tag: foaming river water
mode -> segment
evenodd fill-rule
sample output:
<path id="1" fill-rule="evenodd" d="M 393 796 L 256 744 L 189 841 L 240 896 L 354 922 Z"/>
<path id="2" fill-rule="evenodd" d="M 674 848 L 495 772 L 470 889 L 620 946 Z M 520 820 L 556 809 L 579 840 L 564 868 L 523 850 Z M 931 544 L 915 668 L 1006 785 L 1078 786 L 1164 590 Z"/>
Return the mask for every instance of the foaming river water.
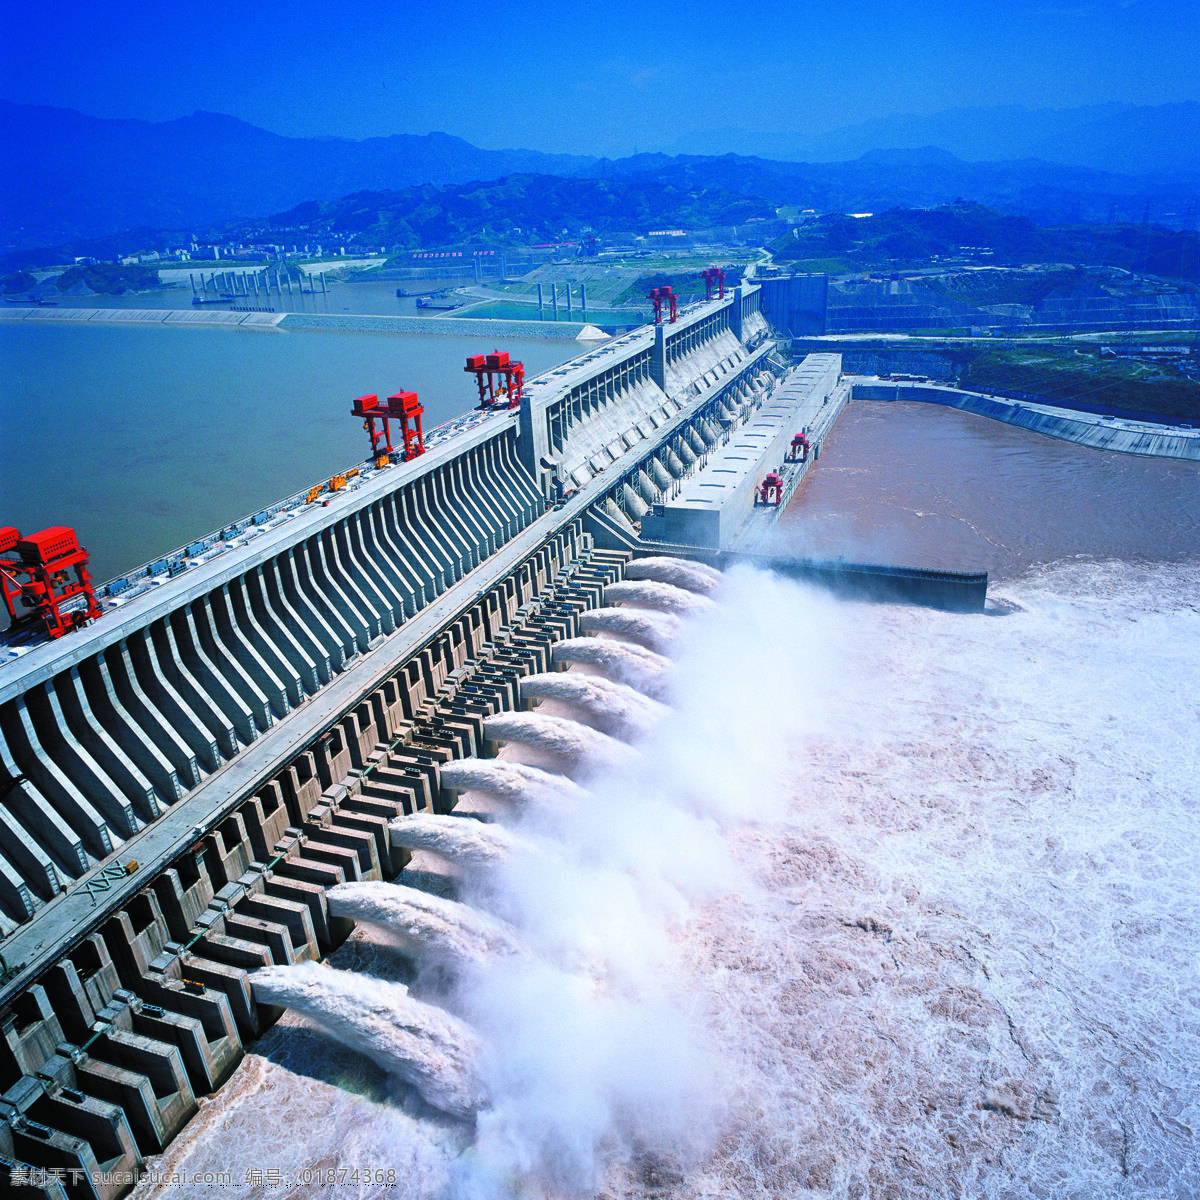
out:
<path id="1" fill-rule="evenodd" d="M 726 574 L 712 612 L 685 619 L 671 649 L 670 714 L 636 743 L 637 763 L 608 767 L 584 804 L 515 822 L 541 849 L 535 865 L 466 897 L 501 909 L 530 950 L 517 969 L 478 971 L 468 992 L 438 999 L 483 1036 L 493 1104 L 473 1124 L 436 1116 L 376 1064 L 289 1015 L 270 1032 L 157 1167 L 182 1173 L 230 1171 L 229 1196 L 726 1198 L 1172 1200 L 1200 1195 L 1200 713 L 1200 570 L 1197 467 L 1099 454 L 931 407 L 851 406 L 787 519 L 792 530 L 856 528 L 855 556 L 990 568 L 997 605 L 977 616 L 846 602 L 745 569 Z M 358 931 L 331 959 L 341 971 L 421 986 L 387 939 Z M 135 1195 L 179 1196 L 180 1188 L 145 1180 Z M 566 992 L 546 983 L 550 963 L 573 983 Z"/>

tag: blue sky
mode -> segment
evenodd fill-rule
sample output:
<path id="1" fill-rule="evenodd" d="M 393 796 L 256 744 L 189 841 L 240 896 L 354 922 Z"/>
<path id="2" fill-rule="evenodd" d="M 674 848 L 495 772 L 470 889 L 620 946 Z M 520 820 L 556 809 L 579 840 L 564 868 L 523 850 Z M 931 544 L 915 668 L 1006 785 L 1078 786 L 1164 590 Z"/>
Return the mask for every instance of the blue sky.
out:
<path id="1" fill-rule="evenodd" d="M 100 116 L 168 120 L 200 109 L 228 113 L 284 135 L 362 137 L 443 130 L 483 146 L 613 154 L 667 147 L 685 133 L 728 127 L 812 135 L 879 116 L 999 103 L 1054 108 L 1115 101 L 1151 104 L 1200 98 L 1200 4 L 1195 0 L 830 0 L 642 1 L 452 0 L 430 3 L 209 0 L 203 3 L 58 0 L 48 5 L 6 3 L 0 22 L 0 95 L 13 101 L 65 106 Z"/>

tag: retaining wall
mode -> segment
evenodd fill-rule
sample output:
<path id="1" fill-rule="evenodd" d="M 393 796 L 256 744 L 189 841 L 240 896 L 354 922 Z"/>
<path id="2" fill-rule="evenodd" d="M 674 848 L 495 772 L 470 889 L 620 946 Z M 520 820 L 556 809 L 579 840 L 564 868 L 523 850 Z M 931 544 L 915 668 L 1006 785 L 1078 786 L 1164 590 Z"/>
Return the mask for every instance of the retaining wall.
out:
<path id="1" fill-rule="evenodd" d="M 403 334 L 450 334 L 460 336 L 542 338 L 560 340 L 603 340 L 607 336 L 594 325 L 584 322 L 553 322 L 445 317 L 422 317 L 352 314 L 239 312 L 202 307 L 181 310 L 165 309 L 38 307 L 25 308 L 12 307 L 0 310 L 0 320 L 108 322 L 176 326 L 216 326 L 253 328 L 316 329 L 337 331 Z"/>

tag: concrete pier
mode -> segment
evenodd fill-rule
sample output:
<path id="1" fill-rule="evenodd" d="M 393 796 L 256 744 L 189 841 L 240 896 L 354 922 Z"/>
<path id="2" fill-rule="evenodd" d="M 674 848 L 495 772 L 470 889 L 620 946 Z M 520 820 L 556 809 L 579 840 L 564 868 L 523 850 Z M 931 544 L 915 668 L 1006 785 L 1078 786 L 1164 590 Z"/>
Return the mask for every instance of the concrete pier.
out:
<path id="1" fill-rule="evenodd" d="M 668 501 L 654 504 L 640 524 L 643 540 L 713 549 L 747 548 L 761 542 L 819 452 L 821 443 L 849 399 L 850 385 L 841 378 L 841 355 L 813 354 L 795 367 L 753 415 L 722 441 L 722 445 Z M 775 472 L 782 481 L 778 503 L 759 504 L 757 490 L 768 472 Z M 789 449 L 794 435 L 806 434 L 812 448 L 802 461 L 789 461 Z M 705 446 L 683 444 L 681 452 L 705 454 Z"/>

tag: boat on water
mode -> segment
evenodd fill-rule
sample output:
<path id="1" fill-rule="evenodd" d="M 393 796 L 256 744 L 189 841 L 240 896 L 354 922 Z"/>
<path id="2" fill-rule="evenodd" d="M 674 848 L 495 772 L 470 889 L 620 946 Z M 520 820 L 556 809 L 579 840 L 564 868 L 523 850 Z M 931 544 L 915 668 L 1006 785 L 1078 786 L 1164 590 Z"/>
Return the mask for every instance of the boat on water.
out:
<path id="1" fill-rule="evenodd" d="M 454 309 L 461 306 L 461 302 L 454 299 L 446 292 L 442 292 L 424 297 L 419 297 L 416 301 L 416 307 L 420 309 L 439 310 L 445 311 Z"/>
<path id="2" fill-rule="evenodd" d="M 10 304 L 21 304 L 41 307 L 42 306 L 57 306 L 58 301 L 33 296 L 17 297 L 6 296 L 5 301 Z"/>

